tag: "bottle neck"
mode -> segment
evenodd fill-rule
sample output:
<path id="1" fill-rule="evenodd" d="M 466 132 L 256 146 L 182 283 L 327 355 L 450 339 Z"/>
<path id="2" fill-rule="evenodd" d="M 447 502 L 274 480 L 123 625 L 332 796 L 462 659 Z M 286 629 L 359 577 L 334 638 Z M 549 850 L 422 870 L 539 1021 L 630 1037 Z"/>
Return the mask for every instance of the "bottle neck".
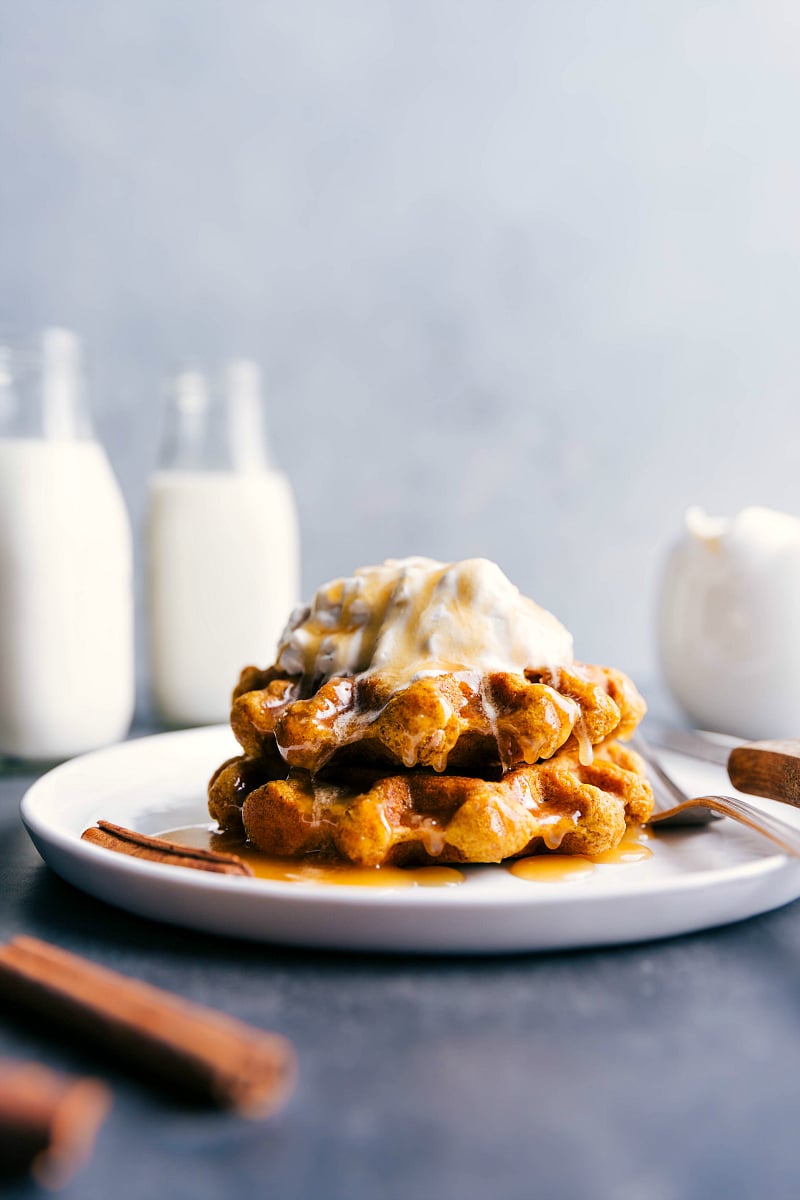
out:
<path id="1" fill-rule="evenodd" d="M 213 442 L 209 435 L 209 396 L 205 379 L 199 372 L 187 371 L 177 377 L 166 407 L 164 432 L 159 460 L 159 466 L 165 469 L 182 470 L 196 470 L 209 469 L 214 465 L 208 461 Z"/>
<path id="2" fill-rule="evenodd" d="M 263 472 L 270 469 L 271 465 L 261 389 L 260 371 L 256 363 L 246 360 L 235 360 L 228 364 L 225 377 L 225 392 L 227 408 L 227 440 L 229 453 L 234 470 L 243 473 Z"/>
<path id="3" fill-rule="evenodd" d="M 164 434 L 159 462 L 159 469 L 181 471 L 221 471 L 243 474 L 263 473 L 272 467 L 267 445 L 262 401 L 258 387 L 257 375 L 248 370 L 238 371 L 239 366 L 249 368 L 252 364 L 229 364 L 224 394 L 218 395 L 209 390 L 206 378 L 197 371 L 184 372 L 176 378 L 166 408 Z"/>
<path id="4" fill-rule="evenodd" d="M 63 442 L 91 439 L 93 435 L 84 389 L 80 344 L 76 336 L 67 330 L 54 328 L 45 330 L 39 346 L 26 346 L 22 343 L 0 342 L 0 436 L 15 438 L 29 438 Z"/>

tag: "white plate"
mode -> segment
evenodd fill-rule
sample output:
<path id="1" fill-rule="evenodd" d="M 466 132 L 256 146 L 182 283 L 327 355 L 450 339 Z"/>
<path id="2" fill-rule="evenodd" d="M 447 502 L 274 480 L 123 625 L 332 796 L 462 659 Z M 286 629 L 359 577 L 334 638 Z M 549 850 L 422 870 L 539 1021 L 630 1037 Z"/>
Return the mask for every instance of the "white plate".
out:
<path id="1" fill-rule="evenodd" d="M 654 857 L 638 863 L 600 866 L 586 879 L 543 883 L 524 882 L 499 866 L 466 868 L 466 882 L 453 887 L 380 889 L 229 877 L 137 860 L 81 841 L 81 832 L 101 817 L 148 834 L 206 821 L 205 786 L 214 767 L 238 750 L 227 727 L 211 727 L 132 741 L 70 761 L 37 780 L 23 800 L 22 817 L 35 844 L 48 865 L 70 883 L 103 900 L 145 917 L 209 932 L 257 940 L 318 947 L 435 953 L 531 951 L 614 944 L 669 936 L 728 923 L 773 909 L 800 896 L 800 862 L 775 852 L 769 843 L 727 819 L 700 830 L 669 833 L 653 838 Z M 684 785 L 695 792 L 726 789 L 723 770 L 671 756 L 668 763 Z M 781 806 L 781 812 L 800 825 L 800 814 Z"/>

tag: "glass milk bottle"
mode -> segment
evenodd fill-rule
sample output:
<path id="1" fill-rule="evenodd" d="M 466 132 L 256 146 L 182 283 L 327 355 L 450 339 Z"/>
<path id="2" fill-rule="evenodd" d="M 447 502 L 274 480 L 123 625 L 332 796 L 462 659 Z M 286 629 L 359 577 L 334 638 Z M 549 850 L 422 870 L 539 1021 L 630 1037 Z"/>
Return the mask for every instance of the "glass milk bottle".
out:
<path id="1" fill-rule="evenodd" d="M 167 429 L 159 467 L 151 480 L 148 531 L 151 678 L 155 703 L 161 718 L 173 726 L 220 722 L 228 719 L 231 693 L 243 665 L 273 662 L 279 634 L 298 598 L 299 536 L 293 492 L 287 477 L 273 466 L 266 441 L 258 366 L 243 360 L 228 364 L 224 397 L 211 397 L 203 375 L 186 371 L 176 380 L 167 415 Z"/>
<path id="2" fill-rule="evenodd" d="M 60 760 L 124 738 L 135 706 L 131 529 L 122 495 L 102 446 L 93 437 L 83 394 L 79 342 L 69 330 L 49 329 L 43 336 L 41 350 L 27 354 L 0 344 L 0 755 L 37 761 Z"/>

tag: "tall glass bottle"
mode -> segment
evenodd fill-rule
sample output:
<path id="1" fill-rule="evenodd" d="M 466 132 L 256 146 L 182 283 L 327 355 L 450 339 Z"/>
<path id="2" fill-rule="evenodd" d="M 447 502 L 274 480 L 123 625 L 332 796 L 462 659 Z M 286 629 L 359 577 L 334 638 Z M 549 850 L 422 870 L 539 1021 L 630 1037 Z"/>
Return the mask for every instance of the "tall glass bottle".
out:
<path id="1" fill-rule="evenodd" d="M 273 660 L 278 638 L 299 593 L 299 539 L 294 495 L 287 477 L 273 466 L 267 443 L 258 366 L 245 360 L 229 363 L 223 396 L 211 395 L 203 375 L 187 371 L 177 378 L 170 398 L 159 466 L 151 480 L 148 523 L 150 644 L 151 677 L 156 708 L 162 719 L 171 725 L 194 725 L 224 721 L 228 717 L 231 693 L 241 668 L 249 663 L 266 664 Z"/>
<path id="2" fill-rule="evenodd" d="M 33 353 L 0 344 L 0 754 L 39 761 L 62 759 L 122 738 L 128 730 L 134 706 L 134 669 L 131 529 L 122 495 L 102 446 L 94 439 L 83 393 L 79 342 L 75 335 L 64 329 L 49 329 Z"/>

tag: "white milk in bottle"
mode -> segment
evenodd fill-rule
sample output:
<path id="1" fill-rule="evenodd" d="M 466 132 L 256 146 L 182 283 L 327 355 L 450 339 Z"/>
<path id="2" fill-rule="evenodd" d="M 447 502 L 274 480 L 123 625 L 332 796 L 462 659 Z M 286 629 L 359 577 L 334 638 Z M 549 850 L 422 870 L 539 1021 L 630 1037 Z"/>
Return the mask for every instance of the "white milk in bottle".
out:
<path id="1" fill-rule="evenodd" d="M 37 761 L 62 759 L 118 740 L 128 731 L 134 704 L 134 676 L 131 530 L 123 499 L 103 448 L 92 436 L 82 394 L 79 346 L 74 334 L 55 328 L 44 334 L 42 353 L 32 357 L 0 346 L 0 754 Z"/>
<path id="2" fill-rule="evenodd" d="M 297 599 L 299 588 L 299 537 L 293 493 L 287 477 L 272 466 L 266 444 L 258 367 L 240 360 L 228 366 L 224 399 L 210 397 L 203 375 L 188 371 L 177 378 L 168 416 L 169 424 L 160 466 L 151 481 L 148 531 L 149 563 L 150 658 L 154 699 L 160 716 L 171 725 L 191 725 L 227 721 L 231 694 L 241 668 L 248 664 L 268 665 L 274 659 L 278 638 Z"/>

